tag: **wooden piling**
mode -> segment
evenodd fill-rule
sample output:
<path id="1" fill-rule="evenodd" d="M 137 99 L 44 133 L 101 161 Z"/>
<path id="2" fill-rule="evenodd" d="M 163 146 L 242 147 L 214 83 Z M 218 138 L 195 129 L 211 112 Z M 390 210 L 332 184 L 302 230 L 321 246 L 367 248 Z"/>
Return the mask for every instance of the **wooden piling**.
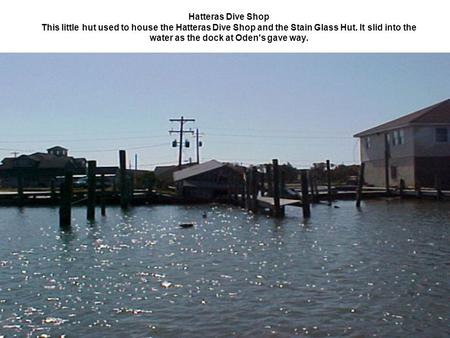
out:
<path id="1" fill-rule="evenodd" d="M 106 215 L 106 205 L 105 180 L 105 174 L 101 174 L 101 201 L 100 199 L 101 207 L 101 215 L 104 216 Z"/>
<path id="2" fill-rule="evenodd" d="M 362 190 L 364 183 L 364 174 L 365 164 L 363 161 L 360 166 L 359 176 L 358 181 L 358 185 L 356 195 L 356 207 L 358 207 L 359 208 L 361 204 L 362 194 Z"/>
<path id="3" fill-rule="evenodd" d="M 281 217 L 282 215 L 282 210 L 280 206 L 280 179 L 279 174 L 278 159 L 273 159 L 272 162 L 272 175 L 273 179 L 272 190 L 274 201 L 274 216 L 277 217 Z"/>
<path id="4" fill-rule="evenodd" d="M 96 174 L 95 176 L 96 168 L 96 161 L 88 161 L 88 165 L 87 174 L 88 181 L 87 204 L 87 218 L 90 222 L 95 220 L 95 210 L 96 188 Z"/>
<path id="5" fill-rule="evenodd" d="M 303 217 L 308 219 L 311 215 L 310 206 L 309 192 L 308 185 L 308 179 L 307 170 L 301 170 L 301 180 L 302 200 Z"/>
<path id="6" fill-rule="evenodd" d="M 252 167 L 251 176 L 251 209 L 253 213 L 256 213 L 258 204 L 257 206 L 258 184 L 258 174 L 256 166 Z"/>
<path id="7" fill-rule="evenodd" d="M 330 160 L 326 160 L 326 168 L 327 180 L 328 204 L 331 205 L 332 203 L 332 197 L 331 180 L 331 175 Z"/>
<path id="8" fill-rule="evenodd" d="M 120 150 L 119 153 L 119 163 L 120 169 L 119 173 L 120 179 L 120 204 L 122 209 L 127 209 L 128 207 L 129 201 L 128 197 L 129 197 L 127 184 L 126 159 L 126 154 L 125 150 Z"/>
<path id="9" fill-rule="evenodd" d="M 60 191 L 61 196 L 60 201 L 59 218 L 60 228 L 64 230 L 70 230 L 71 224 L 71 209 L 73 178 L 72 173 L 65 173 L 64 183 L 61 184 Z"/>

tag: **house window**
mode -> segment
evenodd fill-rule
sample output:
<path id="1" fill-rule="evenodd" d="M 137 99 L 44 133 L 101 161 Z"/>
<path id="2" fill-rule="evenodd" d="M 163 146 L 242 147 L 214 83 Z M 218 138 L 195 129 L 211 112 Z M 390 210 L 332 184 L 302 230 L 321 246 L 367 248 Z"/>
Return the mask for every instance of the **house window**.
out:
<path id="1" fill-rule="evenodd" d="M 405 140 L 404 139 L 404 130 L 402 129 L 401 129 L 393 131 L 391 134 L 388 135 L 391 142 L 390 143 L 394 146 L 404 144 Z"/>
<path id="2" fill-rule="evenodd" d="M 365 138 L 365 147 L 366 149 L 370 149 L 371 147 L 371 141 L 369 136 Z"/>
<path id="3" fill-rule="evenodd" d="M 404 144 L 404 130 L 402 129 L 400 129 L 396 132 L 398 132 L 398 144 L 401 145 L 399 144 Z"/>
<path id="4" fill-rule="evenodd" d="M 397 177 L 397 167 L 395 166 L 391 166 L 390 169 L 391 177 L 392 179 L 396 179 Z"/>
<path id="5" fill-rule="evenodd" d="M 436 142 L 440 143 L 444 143 L 448 142 L 448 132 L 447 128 L 436 128 L 435 131 L 435 138 Z"/>
<path id="6" fill-rule="evenodd" d="M 391 138 L 391 143 L 394 147 L 397 143 L 397 131 L 394 131 L 391 135 L 390 140 Z"/>

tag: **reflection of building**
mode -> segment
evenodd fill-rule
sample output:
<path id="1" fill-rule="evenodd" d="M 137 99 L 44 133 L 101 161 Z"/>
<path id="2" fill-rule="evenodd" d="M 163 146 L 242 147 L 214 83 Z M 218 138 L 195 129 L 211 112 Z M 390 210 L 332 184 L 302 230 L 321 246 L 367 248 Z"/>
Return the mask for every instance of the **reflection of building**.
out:
<path id="1" fill-rule="evenodd" d="M 20 175 L 23 179 L 23 185 L 29 187 L 46 187 L 50 186 L 51 182 L 56 176 L 63 175 L 67 171 L 71 171 L 76 174 L 84 174 L 86 170 L 86 159 L 82 158 L 75 158 L 68 156 L 68 150 L 62 147 L 57 146 L 47 149 L 47 153 L 36 152 L 30 155 L 22 155 L 16 158 L 4 158 L 0 167 L 0 172 L 1 186 L 6 187 L 17 187 L 18 179 Z"/>
<path id="2" fill-rule="evenodd" d="M 219 199 L 227 196 L 234 184 L 240 187 L 243 181 L 244 168 L 227 163 L 223 163 L 213 160 L 203 163 L 191 166 L 173 173 L 173 177 L 179 191 L 182 196 L 188 199 L 209 200 Z"/>
<path id="3" fill-rule="evenodd" d="M 398 186 L 402 178 L 407 186 L 413 186 L 434 187 L 436 179 L 440 181 L 443 188 L 450 188 L 450 138 L 450 99 L 444 101 L 359 133 L 354 136 L 360 138 L 361 150 L 361 162 L 365 162 L 365 180 L 368 184 L 379 186 L 385 186 L 385 170 L 387 165 L 388 176 L 391 185 Z"/>

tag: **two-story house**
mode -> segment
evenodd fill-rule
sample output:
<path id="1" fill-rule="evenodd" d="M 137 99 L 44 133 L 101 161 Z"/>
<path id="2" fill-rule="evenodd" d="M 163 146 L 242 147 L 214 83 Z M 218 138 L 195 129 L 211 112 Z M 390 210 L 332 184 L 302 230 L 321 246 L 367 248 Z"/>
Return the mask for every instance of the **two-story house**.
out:
<path id="1" fill-rule="evenodd" d="M 365 182 L 370 185 L 377 186 L 386 186 L 386 177 L 390 186 L 399 186 L 402 178 L 407 187 L 435 187 L 437 181 L 444 188 L 450 188 L 450 98 L 436 104 L 367 130 L 357 133 L 354 137 L 360 138 L 361 162 L 365 164 Z"/>

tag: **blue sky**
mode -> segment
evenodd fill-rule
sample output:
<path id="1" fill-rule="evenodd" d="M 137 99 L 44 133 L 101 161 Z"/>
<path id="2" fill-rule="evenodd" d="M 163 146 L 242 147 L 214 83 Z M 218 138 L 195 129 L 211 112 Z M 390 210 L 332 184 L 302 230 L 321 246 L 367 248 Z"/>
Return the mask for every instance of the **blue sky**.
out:
<path id="1" fill-rule="evenodd" d="M 169 122 L 169 118 L 183 117 L 196 118 L 186 127 L 199 128 L 203 135 L 202 160 L 213 159 L 241 162 L 245 164 L 267 162 L 274 158 L 301 167 L 329 159 L 334 163 L 355 163 L 359 162 L 358 141 L 351 135 L 370 127 L 443 100 L 450 97 L 450 54 L 0 54 L 0 112 L 2 131 L 0 137 L 0 157 L 12 156 L 11 151 L 23 153 L 42 151 L 54 145 L 63 145 L 73 156 L 99 160 L 99 165 L 118 165 L 118 149 L 126 149 L 130 160 L 138 153 L 138 167 L 148 170 L 159 164 L 176 164 L 178 150 L 171 147 L 172 136 L 167 133 L 170 128 L 178 126 Z M 184 158 L 195 158 L 194 148 L 185 150 Z"/>

